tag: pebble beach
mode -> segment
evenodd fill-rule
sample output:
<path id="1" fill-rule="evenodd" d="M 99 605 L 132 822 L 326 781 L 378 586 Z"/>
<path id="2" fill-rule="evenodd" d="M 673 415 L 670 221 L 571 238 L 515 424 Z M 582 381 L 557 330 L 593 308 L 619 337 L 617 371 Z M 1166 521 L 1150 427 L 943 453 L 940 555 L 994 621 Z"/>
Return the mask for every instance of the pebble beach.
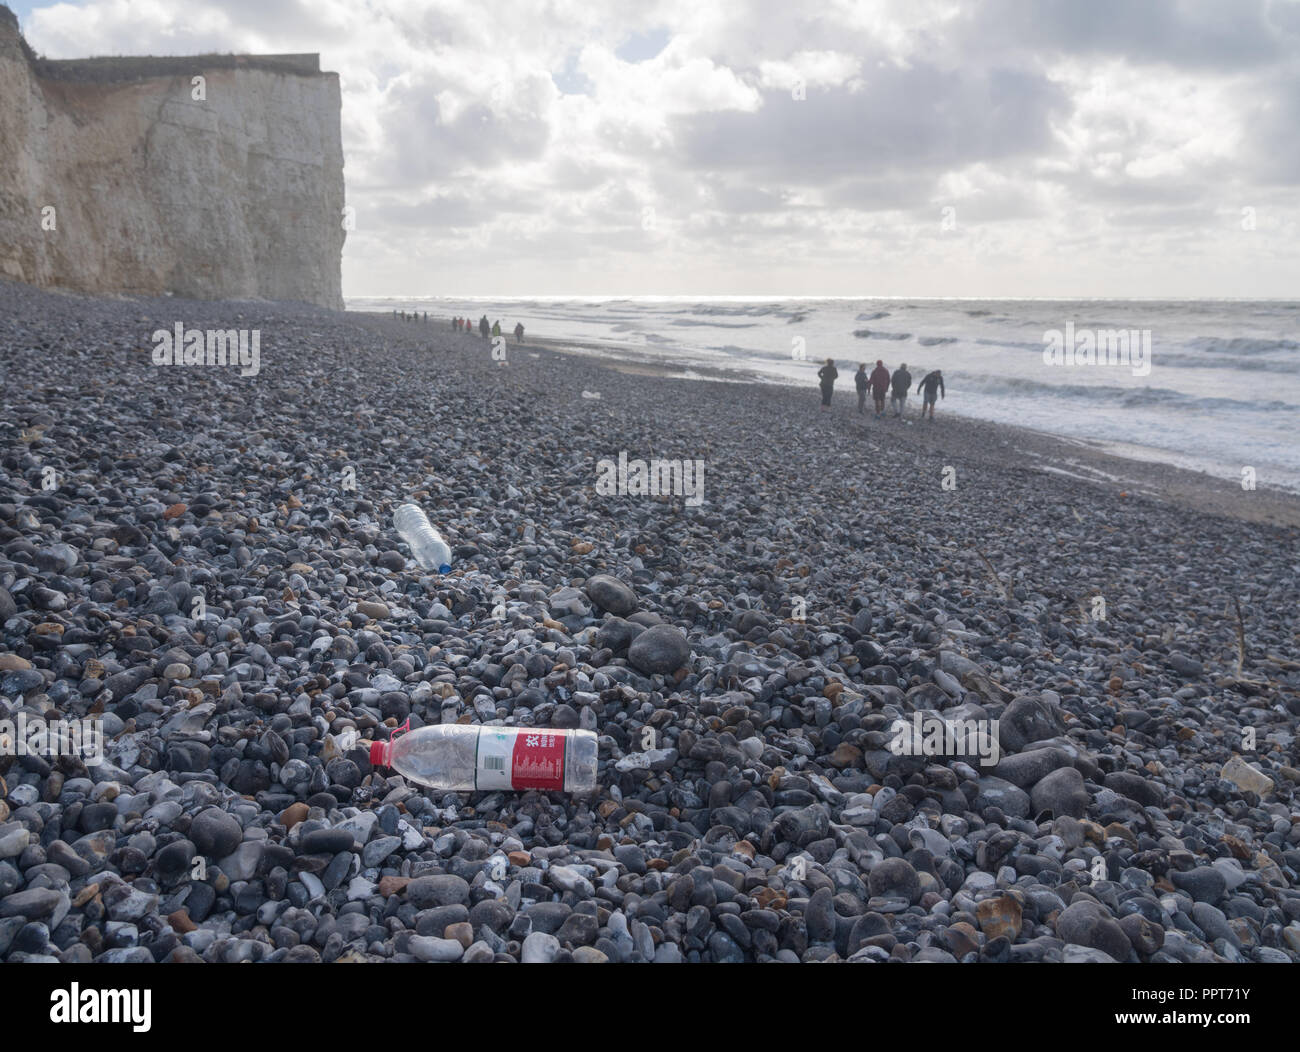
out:
<path id="1" fill-rule="evenodd" d="M 97 720 L 104 762 L 0 748 L 0 960 L 80 962 L 1295 962 L 1300 961 L 1300 763 L 1294 733 L 1300 710 L 1300 499 L 958 417 L 961 391 L 949 390 L 932 425 L 859 417 L 845 364 L 830 413 L 818 412 L 818 390 L 683 379 L 510 339 L 501 363 L 487 341 L 428 324 L 286 304 L 79 297 L 0 281 L 0 721 Z M 437 793 L 370 764 L 368 745 L 408 722 L 590 729 L 599 736 L 598 793 Z M 176 326 L 260 332 L 260 367 L 154 365 L 150 334 Z M 599 463 L 620 457 L 702 462 L 702 500 L 598 492 Z M 997 758 L 897 751 L 896 727 L 917 718 L 996 724 Z M 453 547 L 451 574 L 422 571 L 392 528 L 394 509 L 417 502 Z"/>

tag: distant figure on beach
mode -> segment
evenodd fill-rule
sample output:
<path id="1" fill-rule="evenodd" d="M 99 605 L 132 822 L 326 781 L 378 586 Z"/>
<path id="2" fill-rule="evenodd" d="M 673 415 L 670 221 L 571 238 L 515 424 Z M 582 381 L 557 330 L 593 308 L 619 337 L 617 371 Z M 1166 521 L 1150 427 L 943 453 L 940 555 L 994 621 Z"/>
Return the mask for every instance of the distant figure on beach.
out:
<path id="1" fill-rule="evenodd" d="M 885 408 L 885 396 L 890 383 L 890 372 L 884 365 L 883 360 L 877 360 L 876 366 L 871 374 L 870 379 L 876 420 L 883 416 Z"/>
<path id="2" fill-rule="evenodd" d="M 491 333 L 493 337 L 497 337 L 501 335 L 500 322 L 498 318 L 492 325 Z"/>
<path id="3" fill-rule="evenodd" d="M 514 329 L 514 333 L 517 343 L 521 342 L 525 330 L 522 323 L 517 323 Z"/>
<path id="4" fill-rule="evenodd" d="M 858 397 L 857 410 L 859 414 L 865 414 L 865 402 L 868 385 L 868 376 L 866 372 L 866 363 L 860 363 L 859 368 L 854 376 L 855 385 Z"/>
<path id="5" fill-rule="evenodd" d="M 891 406 L 895 417 L 903 417 L 907 395 L 911 385 L 912 378 L 907 369 L 906 363 L 902 363 L 892 376 L 892 383 Z"/>
<path id="6" fill-rule="evenodd" d="M 479 329 L 481 336 L 485 339 L 489 337 L 490 331 L 490 324 L 485 314 L 480 318 Z"/>
<path id="7" fill-rule="evenodd" d="M 427 311 L 423 312 L 423 317 L 422 319 L 423 323 L 427 324 L 428 320 Z"/>
<path id="8" fill-rule="evenodd" d="M 454 331 L 459 331 L 460 325 L 460 318 L 455 316 L 452 320 L 452 327 Z"/>
<path id="9" fill-rule="evenodd" d="M 838 374 L 833 359 L 827 358 L 824 366 L 819 370 L 818 374 L 822 398 L 821 407 L 823 411 L 829 410 L 833 391 L 833 386 Z"/>
<path id="10" fill-rule="evenodd" d="M 925 376 L 918 385 L 918 390 L 923 397 L 922 417 L 924 417 L 928 408 L 930 420 L 933 420 L 933 416 L 937 392 L 939 397 L 946 397 L 941 370 L 934 370 Z"/>

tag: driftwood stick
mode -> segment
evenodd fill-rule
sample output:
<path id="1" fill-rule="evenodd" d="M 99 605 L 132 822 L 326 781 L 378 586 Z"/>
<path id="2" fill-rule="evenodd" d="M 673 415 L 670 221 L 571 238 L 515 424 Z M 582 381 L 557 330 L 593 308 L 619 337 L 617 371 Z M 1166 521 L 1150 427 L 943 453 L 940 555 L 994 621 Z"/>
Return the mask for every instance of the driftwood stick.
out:
<path id="1" fill-rule="evenodd" d="M 1003 595 L 1005 601 L 1010 603 L 1012 598 L 1009 590 L 999 577 L 990 561 L 979 548 L 972 544 L 971 549 L 977 553 L 987 568 L 990 575 L 998 586 Z"/>
<path id="2" fill-rule="evenodd" d="M 1232 600 L 1236 612 L 1237 626 L 1238 659 L 1237 664 L 1237 677 L 1242 678 L 1246 653 L 1246 647 L 1243 620 L 1238 600 L 1234 593 Z"/>

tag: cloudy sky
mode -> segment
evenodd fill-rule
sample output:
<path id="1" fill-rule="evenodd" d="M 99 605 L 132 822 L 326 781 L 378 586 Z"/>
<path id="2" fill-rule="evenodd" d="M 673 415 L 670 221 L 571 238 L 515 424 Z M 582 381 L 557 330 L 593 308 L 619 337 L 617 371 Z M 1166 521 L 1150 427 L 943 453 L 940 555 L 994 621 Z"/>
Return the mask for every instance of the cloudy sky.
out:
<path id="1" fill-rule="evenodd" d="M 101 0 L 48 4 L 9 0 L 35 50 L 56 59 L 101 54 L 315 51 L 342 80 L 346 194 L 358 221 L 344 251 L 344 295 L 524 295 L 1295 296 L 1300 293 L 1300 3 L 1295 0 L 1022 0 L 793 3 L 683 0 L 505 2 L 479 0 Z"/>

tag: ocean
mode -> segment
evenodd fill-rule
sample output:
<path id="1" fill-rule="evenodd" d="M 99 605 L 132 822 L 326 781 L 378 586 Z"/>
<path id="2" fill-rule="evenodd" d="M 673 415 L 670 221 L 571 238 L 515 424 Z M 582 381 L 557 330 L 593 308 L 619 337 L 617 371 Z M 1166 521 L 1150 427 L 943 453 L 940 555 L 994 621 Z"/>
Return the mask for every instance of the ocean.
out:
<path id="1" fill-rule="evenodd" d="M 816 371 L 831 356 L 839 369 L 836 399 L 854 399 L 852 373 L 860 362 L 882 360 L 892 370 L 904 361 L 916 382 L 931 369 L 942 369 L 947 394 L 937 411 L 1012 424 L 1091 444 L 1124 456 L 1168 463 L 1240 482 L 1249 467 L 1258 486 L 1300 491 L 1300 301 L 1240 301 L 901 299 L 600 298 L 472 299 L 350 298 L 348 309 L 365 311 L 420 310 L 445 327 L 456 314 L 500 320 L 506 334 L 521 320 L 529 338 L 568 344 L 582 353 L 666 365 L 684 376 L 713 381 L 752 380 L 808 387 L 810 408 L 817 406 Z M 1044 348 L 1068 343 L 1076 360 L 1045 361 Z M 1133 349 L 1122 357 L 1121 338 Z"/>

